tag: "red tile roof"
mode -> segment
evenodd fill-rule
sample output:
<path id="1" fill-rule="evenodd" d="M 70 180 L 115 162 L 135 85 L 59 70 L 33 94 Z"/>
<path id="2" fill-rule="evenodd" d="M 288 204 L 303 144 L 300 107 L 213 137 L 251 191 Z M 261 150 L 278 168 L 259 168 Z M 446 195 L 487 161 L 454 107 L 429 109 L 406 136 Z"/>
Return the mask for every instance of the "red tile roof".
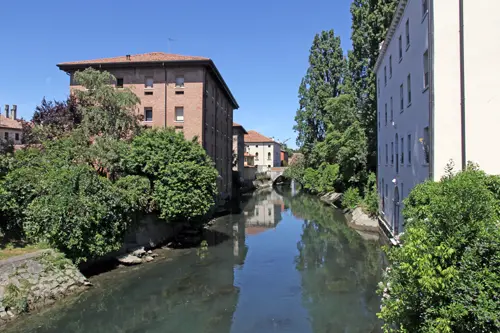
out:
<path id="1" fill-rule="evenodd" d="M 274 139 L 267 137 L 255 131 L 251 130 L 245 135 L 244 140 L 244 142 L 255 143 L 268 142 L 273 143 L 277 143 Z"/>
<path id="2" fill-rule="evenodd" d="M 0 115 L 0 127 L 3 128 L 15 129 L 22 130 L 22 125 L 20 121 L 8 118 L 2 115 Z"/>
<path id="3" fill-rule="evenodd" d="M 211 60 L 208 58 L 196 56 L 188 56 L 175 54 L 171 54 L 160 52 L 153 52 L 149 53 L 134 55 L 130 55 L 129 60 L 126 55 L 108 58 L 104 58 L 89 60 L 84 60 L 69 62 L 64 62 L 57 65 L 74 65 L 97 64 L 122 63 L 152 62 L 171 61 L 183 61 L 206 60 Z"/>

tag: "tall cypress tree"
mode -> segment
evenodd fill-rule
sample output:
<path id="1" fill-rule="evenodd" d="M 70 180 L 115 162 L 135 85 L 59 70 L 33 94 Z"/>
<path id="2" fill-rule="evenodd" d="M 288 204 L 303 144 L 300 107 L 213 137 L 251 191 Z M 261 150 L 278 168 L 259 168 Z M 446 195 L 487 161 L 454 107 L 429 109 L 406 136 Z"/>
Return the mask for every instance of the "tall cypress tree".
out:
<path id="1" fill-rule="evenodd" d="M 343 54 L 340 37 L 336 36 L 333 30 L 328 30 L 315 35 L 310 51 L 309 62 L 309 66 L 305 76 L 302 80 L 299 89 L 299 107 L 295 119 L 297 124 L 293 127 L 298 133 L 297 143 L 303 150 L 306 154 L 310 152 L 315 143 L 323 141 L 325 136 L 326 128 L 325 122 L 326 118 L 326 112 L 325 107 L 329 98 L 336 97 L 341 94 L 346 68 L 346 61 Z"/>
<path id="2" fill-rule="evenodd" d="M 353 50 L 348 54 L 349 64 L 349 80 L 352 85 L 352 92 L 356 98 L 361 121 L 366 133 L 368 140 L 368 147 L 369 153 L 368 168 L 375 171 L 377 163 L 377 104 L 375 63 L 379 55 L 379 45 L 384 39 L 386 35 L 399 0 L 353 0 L 351 5 L 352 25 L 352 32 L 351 37 L 353 44 Z"/>

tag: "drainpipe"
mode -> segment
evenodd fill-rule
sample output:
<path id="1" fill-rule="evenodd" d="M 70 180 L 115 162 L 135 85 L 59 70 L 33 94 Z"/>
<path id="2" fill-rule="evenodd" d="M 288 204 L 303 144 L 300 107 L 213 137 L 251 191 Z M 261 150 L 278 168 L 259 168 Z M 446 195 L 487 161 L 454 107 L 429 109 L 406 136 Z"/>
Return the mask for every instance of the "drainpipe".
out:
<path id="1" fill-rule="evenodd" d="M 461 146 L 462 170 L 466 169 L 467 162 L 466 155 L 466 137 L 465 100 L 465 61 L 464 38 L 464 0 L 459 0 L 459 13 L 460 35 L 460 84 L 461 106 Z"/>
<path id="2" fill-rule="evenodd" d="M 165 113 L 164 124 L 164 128 L 168 127 L 167 126 L 167 68 L 166 68 L 164 63 L 162 63 L 162 65 L 164 68 L 165 77 L 164 92 L 164 107 Z"/>
<path id="3" fill-rule="evenodd" d="M 434 0 L 429 0 L 428 27 L 428 53 L 429 75 L 429 142 L 429 179 L 433 180 L 434 172 L 434 58 Z"/>

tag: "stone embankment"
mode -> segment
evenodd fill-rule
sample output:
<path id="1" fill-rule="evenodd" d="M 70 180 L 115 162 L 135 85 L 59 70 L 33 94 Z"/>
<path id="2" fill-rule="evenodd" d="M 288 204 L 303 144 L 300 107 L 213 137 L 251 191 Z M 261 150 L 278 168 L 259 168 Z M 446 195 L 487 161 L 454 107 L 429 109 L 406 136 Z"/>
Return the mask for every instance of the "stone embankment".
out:
<path id="1" fill-rule="evenodd" d="M 37 252 L 11 258 L 0 261 L 0 327 L 20 314 L 41 307 L 54 303 L 56 300 L 68 295 L 80 291 L 90 284 L 87 279 L 83 276 L 75 265 L 61 254 L 51 250 L 43 250 Z"/>

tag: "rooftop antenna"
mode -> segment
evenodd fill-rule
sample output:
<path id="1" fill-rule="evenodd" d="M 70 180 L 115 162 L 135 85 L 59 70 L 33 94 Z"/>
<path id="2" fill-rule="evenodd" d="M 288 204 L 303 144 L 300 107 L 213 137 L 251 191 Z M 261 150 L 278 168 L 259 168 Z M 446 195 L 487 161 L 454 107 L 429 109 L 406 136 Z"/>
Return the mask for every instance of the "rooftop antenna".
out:
<path id="1" fill-rule="evenodd" d="M 176 40 L 169 37 L 168 40 L 168 53 L 171 53 L 171 42 L 176 41 Z"/>

